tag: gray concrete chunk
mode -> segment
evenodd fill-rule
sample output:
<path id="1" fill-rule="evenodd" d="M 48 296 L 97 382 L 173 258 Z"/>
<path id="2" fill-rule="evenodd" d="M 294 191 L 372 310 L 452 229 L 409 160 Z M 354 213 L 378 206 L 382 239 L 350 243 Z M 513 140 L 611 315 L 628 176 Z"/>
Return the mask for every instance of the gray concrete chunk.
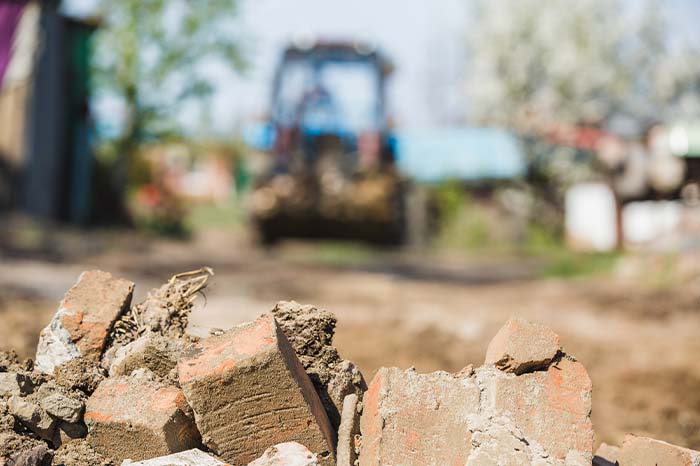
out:
<path id="1" fill-rule="evenodd" d="M 295 442 L 286 442 L 274 446 L 267 449 L 260 458 L 248 464 L 248 466 L 319 466 L 316 456 L 304 446 Z"/>
<path id="2" fill-rule="evenodd" d="M 223 462 L 198 449 L 192 449 L 190 450 L 137 462 L 132 462 L 126 459 L 121 466 L 228 466 Z"/>
<path id="3" fill-rule="evenodd" d="M 40 406 L 48 413 L 52 416 L 68 423 L 75 423 L 81 420 L 85 405 L 82 401 L 68 397 L 60 393 L 54 393 L 45 397 L 40 400 Z"/>
<path id="4" fill-rule="evenodd" d="M 57 421 L 37 405 L 18 396 L 11 396 L 8 401 L 9 412 L 23 424 L 28 428 L 45 440 L 53 441 L 55 436 Z"/>
<path id="5" fill-rule="evenodd" d="M 8 397 L 14 395 L 30 394 L 33 390 L 33 385 L 30 378 L 22 374 L 11 372 L 0 372 L 0 397 Z"/>

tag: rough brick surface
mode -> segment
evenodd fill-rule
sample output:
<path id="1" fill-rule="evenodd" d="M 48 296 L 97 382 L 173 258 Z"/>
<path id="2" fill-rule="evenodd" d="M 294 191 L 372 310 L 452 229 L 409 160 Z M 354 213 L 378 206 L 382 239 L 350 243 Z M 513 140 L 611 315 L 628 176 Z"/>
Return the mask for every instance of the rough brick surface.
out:
<path id="1" fill-rule="evenodd" d="M 592 384 L 585 368 L 578 362 L 566 358 L 562 358 L 545 371 L 538 371 L 517 376 L 485 367 L 479 371 L 483 386 L 486 406 L 495 416 L 505 416 L 513 420 L 526 437 L 529 443 L 536 442 L 551 457 L 563 460 L 572 452 L 581 455 L 591 463 L 594 437 L 590 416 L 591 412 L 591 396 Z"/>
<path id="2" fill-rule="evenodd" d="M 354 466 L 357 459 L 358 440 L 360 433 L 360 406 L 358 394 L 350 394 L 345 397 L 341 414 L 341 419 L 338 432 L 337 459 L 337 466 Z"/>
<path id="3" fill-rule="evenodd" d="M 198 449 L 189 450 L 169 455 L 136 462 L 126 461 L 121 466 L 209 466 L 229 466 L 229 465 Z"/>
<path id="4" fill-rule="evenodd" d="M 499 331 L 489 344 L 486 354 L 485 364 L 493 364 L 502 370 L 519 374 L 532 370 L 546 368 L 557 355 L 561 348 L 559 336 L 546 326 L 517 318 L 511 318 Z"/>
<path id="5" fill-rule="evenodd" d="M 456 376 L 443 372 L 419 374 L 412 370 L 402 371 L 396 368 L 381 368 L 373 379 L 363 399 L 363 412 L 361 418 L 362 439 L 360 457 L 360 466 L 418 466 L 466 464 L 470 452 L 471 436 L 468 419 L 470 415 L 476 415 L 479 410 L 480 391 L 473 378 L 467 374 Z"/>
<path id="6" fill-rule="evenodd" d="M 677 446 L 658 440 L 632 435 L 627 435 L 623 443 L 618 460 L 620 466 L 700 466 L 700 451 L 695 451 Z"/>
<path id="7" fill-rule="evenodd" d="M 295 442 L 288 442 L 276 445 L 267 449 L 260 458 L 248 464 L 248 466 L 318 466 L 319 464 L 315 455 L 304 446 Z"/>
<path id="8" fill-rule="evenodd" d="M 70 360 L 81 356 L 97 361 L 100 357 L 107 341 L 108 334 L 118 317 L 130 305 L 134 284 L 126 280 L 112 278 L 111 274 L 96 270 L 82 273 L 77 282 L 66 294 L 51 322 L 41 333 L 36 356 L 36 368 L 43 372 L 52 373 L 57 366 Z"/>
<path id="9" fill-rule="evenodd" d="M 207 338 L 186 349 L 178 365 L 178 376 L 184 392 L 195 413 L 195 418 L 205 444 L 224 460 L 238 466 L 247 464 L 261 455 L 271 445 L 292 441 L 304 444 L 316 455 L 322 465 L 334 465 L 334 435 L 320 400 L 288 341 L 271 315 L 265 315 L 255 321 L 232 329 L 221 335 Z"/>
<path id="10" fill-rule="evenodd" d="M 522 433 L 511 423 L 506 419 L 472 418 L 471 422 L 472 436 L 472 450 L 467 461 L 466 466 L 489 466 L 493 465 L 504 466 L 520 466 L 533 464 L 533 453 L 529 447 Z"/>
<path id="11" fill-rule="evenodd" d="M 180 389 L 155 382 L 145 377 L 114 377 L 102 382 L 86 403 L 85 421 L 88 427 L 88 443 L 99 453 L 119 461 L 127 459 L 141 460 L 189 449 L 200 445 L 200 438 L 188 405 Z"/>
<path id="12" fill-rule="evenodd" d="M 337 320 L 332 313 L 311 305 L 303 305 L 293 301 L 287 302 L 283 301 L 276 304 L 272 312 L 280 327 L 294 349 L 302 365 L 312 381 L 323 404 L 332 426 L 336 431 L 339 427 L 342 409 L 345 396 L 354 393 L 361 397 L 367 386 L 359 368 L 351 362 L 341 358 L 336 348 L 331 345 Z"/>

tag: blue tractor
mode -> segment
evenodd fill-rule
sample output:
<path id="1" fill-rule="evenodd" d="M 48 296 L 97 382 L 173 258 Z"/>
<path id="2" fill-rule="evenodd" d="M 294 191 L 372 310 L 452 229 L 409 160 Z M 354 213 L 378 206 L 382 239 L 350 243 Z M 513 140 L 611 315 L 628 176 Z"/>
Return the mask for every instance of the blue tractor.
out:
<path id="1" fill-rule="evenodd" d="M 274 81 L 269 125 L 268 164 L 255 181 L 251 205 L 252 218 L 263 242 L 272 243 L 285 237 L 358 239 L 381 243 L 401 243 L 405 237 L 404 195 L 407 185 L 396 168 L 393 138 L 386 110 L 385 85 L 393 67 L 382 54 L 370 47 L 352 43 L 318 43 L 309 47 L 292 46 L 286 49 L 278 66 Z"/>

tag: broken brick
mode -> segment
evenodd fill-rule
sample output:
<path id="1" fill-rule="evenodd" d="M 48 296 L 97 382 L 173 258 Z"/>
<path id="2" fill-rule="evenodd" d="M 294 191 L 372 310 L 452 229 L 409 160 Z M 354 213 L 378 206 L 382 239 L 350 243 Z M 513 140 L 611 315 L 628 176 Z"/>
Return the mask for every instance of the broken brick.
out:
<path id="1" fill-rule="evenodd" d="M 312 381 L 324 407 L 334 430 L 338 429 L 345 396 L 355 392 L 360 398 L 367 388 L 366 383 L 358 367 L 351 362 L 341 358 L 336 348 L 331 345 L 338 319 L 330 312 L 311 305 L 300 304 L 294 301 L 280 301 L 273 308 L 272 313 L 297 355 L 306 372 Z"/>
<path id="2" fill-rule="evenodd" d="M 620 466 L 695 466 L 700 465 L 700 451 L 692 450 L 667 443 L 662 441 L 649 438 L 632 435 L 626 435 L 619 455 L 618 462 Z"/>
<path id="3" fill-rule="evenodd" d="M 529 443 L 536 443 L 546 451 L 551 457 L 563 460 L 569 455 L 582 456 L 589 465 L 592 460 L 594 436 L 590 417 L 592 383 L 584 366 L 578 362 L 563 358 L 544 371 L 538 371 L 520 375 L 508 374 L 486 367 L 477 370 L 485 388 L 484 403 L 492 416 L 505 416 L 513 421 L 525 436 Z"/>
<path id="4" fill-rule="evenodd" d="M 190 409 L 181 390 L 172 386 L 167 386 L 143 376 L 109 378 L 103 381 L 87 401 L 84 418 L 88 428 L 88 442 L 93 449 L 103 455 L 121 461 L 126 459 L 143 460 L 158 455 L 165 455 L 200 446 L 200 437 L 193 420 Z"/>
<path id="5" fill-rule="evenodd" d="M 67 292 L 51 322 L 41 331 L 36 357 L 36 368 L 42 372 L 52 374 L 56 367 L 74 358 L 82 357 L 98 361 L 106 345 L 109 332 L 117 319 L 129 306 L 135 284 L 126 280 L 112 278 L 111 274 L 97 270 L 82 272 L 74 286 Z"/>
<path id="6" fill-rule="evenodd" d="M 517 318 L 510 318 L 491 341 L 486 352 L 485 364 L 493 364 L 503 371 L 518 374 L 537 369 L 546 369 L 561 349 L 560 337 L 546 326 Z"/>
<path id="7" fill-rule="evenodd" d="M 334 435 L 325 412 L 311 382 L 289 343 L 272 315 L 264 315 L 255 321 L 232 329 L 221 335 L 206 338 L 186 349 L 178 365 L 178 375 L 183 391 L 194 411 L 197 424 L 206 445 L 226 461 L 242 466 L 257 458 L 271 445 L 291 441 L 302 443 L 318 456 L 321 465 L 334 465 Z"/>
<path id="8" fill-rule="evenodd" d="M 479 410 L 480 390 L 469 374 L 453 375 L 443 372 L 419 374 L 412 370 L 402 371 L 396 368 L 382 368 L 376 374 L 363 398 L 363 412 L 361 418 L 362 441 L 359 461 L 361 466 L 392 465 L 413 466 L 466 464 L 470 452 L 471 434 L 468 423 L 468 416 L 477 414 Z"/>

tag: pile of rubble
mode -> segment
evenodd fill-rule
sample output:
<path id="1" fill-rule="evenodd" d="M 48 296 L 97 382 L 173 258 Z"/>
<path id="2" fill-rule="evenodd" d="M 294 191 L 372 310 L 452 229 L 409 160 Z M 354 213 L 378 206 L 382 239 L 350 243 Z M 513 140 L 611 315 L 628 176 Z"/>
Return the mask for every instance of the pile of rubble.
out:
<path id="1" fill-rule="evenodd" d="M 255 321 L 226 330 L 212 330 L 209 337 L 199 338 L 186 333 L 188 314 L 212 272 L 203 270 L 177 275 L 138 304 L 131 305 L 134 284 L 100 271 L 85 272 L 67 293 L 53 319 L 41 333 L 35 361 L 21 361 L 13 354 L 0 354 L 0 466 L 138 466 L 332 466 L 436 466 L 457 465 L 480 466 L 608 466 L 700 466 L 700 453 L 643 437 L 628 436 L 620 449 L 603 444 L 594 457 L 594 434 L 590 418 L 592 383 L 583 365 L 563 350 L 558 336 L 545 326 L 511 318 L 491 341 L 482 367 L 467 367 L 457 374 L 442 372 L 421 374 L 412 369 L 381 368 L 368 386 L 356 365 L 342 358 L 331 344 L 337 320 L 329 311 L 284 301 Z"/>

